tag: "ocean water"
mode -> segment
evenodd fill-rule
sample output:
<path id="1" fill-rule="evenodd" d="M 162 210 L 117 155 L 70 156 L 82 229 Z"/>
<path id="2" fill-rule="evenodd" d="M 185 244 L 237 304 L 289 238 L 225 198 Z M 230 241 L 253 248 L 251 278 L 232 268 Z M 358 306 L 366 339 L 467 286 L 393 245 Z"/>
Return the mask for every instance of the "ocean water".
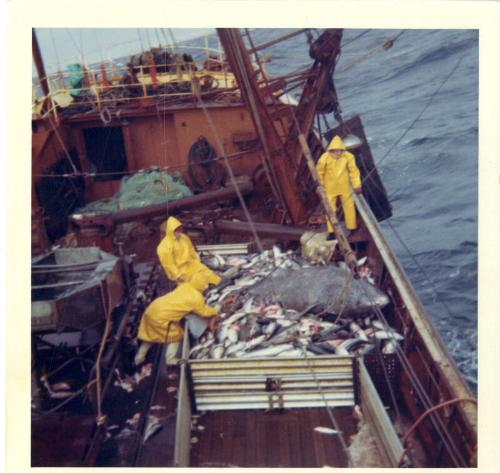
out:
<path id="1" fill-rule="evenodd" d="M 393 217 L 382 224 L 383 231 L 397 255 L 442 339 L 473 391 L 477 391 L 477 252 L 478 162 L 478 30 L 374 30 L 344 30 L 342 52 L 335 70 L 335 84 L 344 119 L 359 113 L 362 119 L 375 161 L 393 207 Z M 303 35 L 265 50 L 272 58 L 265 66 L 270 74 L 279 75 L 310 64 Z M 251 30 L 253 42 L 259 44 L 278 36 L 278 31 Z M 388 39 L 400 35 L 388 50 L 379 47 Z M 327 120 L 335 127 L 333 116 Z"/>

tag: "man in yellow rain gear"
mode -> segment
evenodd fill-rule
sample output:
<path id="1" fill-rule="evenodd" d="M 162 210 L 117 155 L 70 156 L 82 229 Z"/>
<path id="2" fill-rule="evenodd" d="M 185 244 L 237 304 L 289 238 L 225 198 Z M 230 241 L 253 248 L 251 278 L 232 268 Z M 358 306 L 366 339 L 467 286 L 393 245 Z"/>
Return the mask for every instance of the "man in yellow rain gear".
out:
<path id="1" fill-rule="evenodd" d="M 146 355 L 153 343 L 166 343 L 166 365 L 174 365 L 178 362 L 177 354 L 184 332 L 179 322 L 188 314 L 194 313 L 202 317 L 210 318 L 208 326 L 212 329 L 218 309 L 205 305 L 203 293 L 208 286 L 205 278 L 202 273 L 197 273 L 187 282 L 180 283 L 174 290 L 152 301 L 145 310 L 142 316 L 138 332 L 138 339 L 142 341 L 134 360 L 136 365 L 143 363 Z"/>
<path id="2" fill-rule="evenodd" d="M 351 193 L 350 184 L 356 194 L 361 194 L 361 184 L 360 173 L 355 161 L 354 155 L 347 151 L 345 146 L 342 140 L 339 136 L 335 136 L 328 145 L 326 152 L 321 155 L 316 165 L 320 180 L 325 189 L 333 209 L 335 212 L 337 198 L 340 197 L 343 210 L 346 228 L 351 231 L 357 229 L 355 205 Z M 327 219 L 327 230 L 333 233 L 333 227 Z"/>
<path id="3" fill-rule="evenodd" d="M 182 230 L 182 223 L 174 217 L 169 217 L 166 222 L 166 235 L 157 248 L 157 253 L 161 264 L 168 278 L 176 283 L 188 282 L 194 274 L 201 273 L 208 284 L 220 284 L 221 278 L 201 262 L 199 257 L 190 239 Z"/>

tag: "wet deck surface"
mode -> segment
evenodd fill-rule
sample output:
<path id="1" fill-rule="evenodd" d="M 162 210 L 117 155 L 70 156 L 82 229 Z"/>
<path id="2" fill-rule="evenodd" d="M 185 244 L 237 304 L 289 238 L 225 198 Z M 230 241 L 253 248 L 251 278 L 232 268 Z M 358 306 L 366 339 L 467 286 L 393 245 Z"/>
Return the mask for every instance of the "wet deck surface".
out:
<path id="1" fill-rule="evenodd" d="M 81 466 L 80 462 L 83 458 L 87 444 L 95 423 L 95 415 L 55 415 L 46 417 L 38 421 L 32 421 L 31 454 L 31 465 L 34 467 L 72 467 Z"/>
<path id="2" fill-rule="evenodd" d="M 194 434 L 199 439 L 191 448 L 191 466 L 196 467 L 321 467 L 325 466 L 340 467 L 347 467 L 346 456 L 338 436 L 321 434 L 313 430 L 316 426 L 332 427 L 327 410 L 323 408 L 313 409 L 296 409 L 280 413 L 257 411 L 231 411 L 206 413 L 199 418 L 199 424 L 205 427 L 205 431 Z M 356 422 L 352 415 L 352 408 L 337 408 L 332 411 L 343 433 L 345 442 L 349 444 L 349 437 L 355 433 Z"/>
<path id="3" fill-rule="evenodd" d="M 162 429 L 145 441 L 143 441 L 138 453 L 134 466 L 139 467 L 156 467 L 173 466 L 175 438 L 176 417 L 177 397 L 176 393 L 168 393 L 167 389 L 177 387 L 179 370 L 178 368 L 166 368 L 161 357 L 161 365 L 156 389 L 151 402 L 151 406 L 161 406 L 161 409 L 149 411 L 160 419 Z M 177 377 L 171 380 L 172 375 Z"/>

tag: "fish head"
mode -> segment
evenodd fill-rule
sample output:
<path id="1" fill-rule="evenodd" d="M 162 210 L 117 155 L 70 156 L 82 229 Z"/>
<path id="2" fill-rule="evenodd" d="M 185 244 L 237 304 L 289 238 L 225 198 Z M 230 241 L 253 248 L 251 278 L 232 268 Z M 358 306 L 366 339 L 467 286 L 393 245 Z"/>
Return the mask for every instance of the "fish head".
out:
<path id="1" fill-rule="evenodd" d="M 375 286 L 371 284 L 365 280 L 359 280 L 360 284 L 359 291 L 359 303 L 360 309 L 366 309 L 375 307 L 382 308 L 388 305 L 390 301 L 389 297 L 383 292 Z"/>

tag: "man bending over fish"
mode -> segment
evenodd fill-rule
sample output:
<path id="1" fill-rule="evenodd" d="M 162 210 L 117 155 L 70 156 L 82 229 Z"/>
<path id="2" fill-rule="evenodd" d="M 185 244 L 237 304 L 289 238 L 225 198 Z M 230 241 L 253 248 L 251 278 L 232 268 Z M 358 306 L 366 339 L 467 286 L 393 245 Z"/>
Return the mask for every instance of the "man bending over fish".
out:
<path id="1" fill-rule="evenodd" d="M 353 199 L 351 195 L 350 183 L 353 189 L 356 194 L 361 194 L 362 190 L 361 185 L 360 172 L 356 164 L 354 155 L 347 151 L 345 145 L 339 136 L 335 136 L 328 145 L 326 152 L 321 155 L 316 165 L 320 180 L 326 191 L 329 200 L 335 213 L 336 210 L 336 200 L 340 198 L 345 220 L 346 228 L 351 231 L 357 229 L 355 207 Z M 333 232 L 333 227 L 327 218 L 327 232 Z"/>
<path id="2" fill-rule="evenodd" d="M 209 318 L 209 327 L 213 330 L 218 309 L 205 305 L 203 293 L 208 286 L 206 278 L 200 271 L 193 275 L 188 282 L 182 282 L 172 291 L 152 301 L 145 310 L 142 316 L 138 332 L 138 339 L 142 341 L 134 360 L 136 365 L 143 363 L 147 353 L 153 343 L 167 343 L 166 356 L 166 365 L 174 365 L 178 362 L 177 354 L 184 332 L 179 322 L 189 313 L 194 313 L 202 317 Z"/>
<path id="3" fill-rule="evenodd" d="M 189 237 L 183 231 L 181 222 L 174 217 L 169 217 L 166 222 L 166 235 L 157 248 L 157 253 L 161 264 L 168 278 L 178 284 L 184 282 L 189 282 L 195 274 L 201 274 L 207 284 L 212 284 L 216 285 L 220 283 L 221 278 L 201 262 L 199 257 Z"/>

